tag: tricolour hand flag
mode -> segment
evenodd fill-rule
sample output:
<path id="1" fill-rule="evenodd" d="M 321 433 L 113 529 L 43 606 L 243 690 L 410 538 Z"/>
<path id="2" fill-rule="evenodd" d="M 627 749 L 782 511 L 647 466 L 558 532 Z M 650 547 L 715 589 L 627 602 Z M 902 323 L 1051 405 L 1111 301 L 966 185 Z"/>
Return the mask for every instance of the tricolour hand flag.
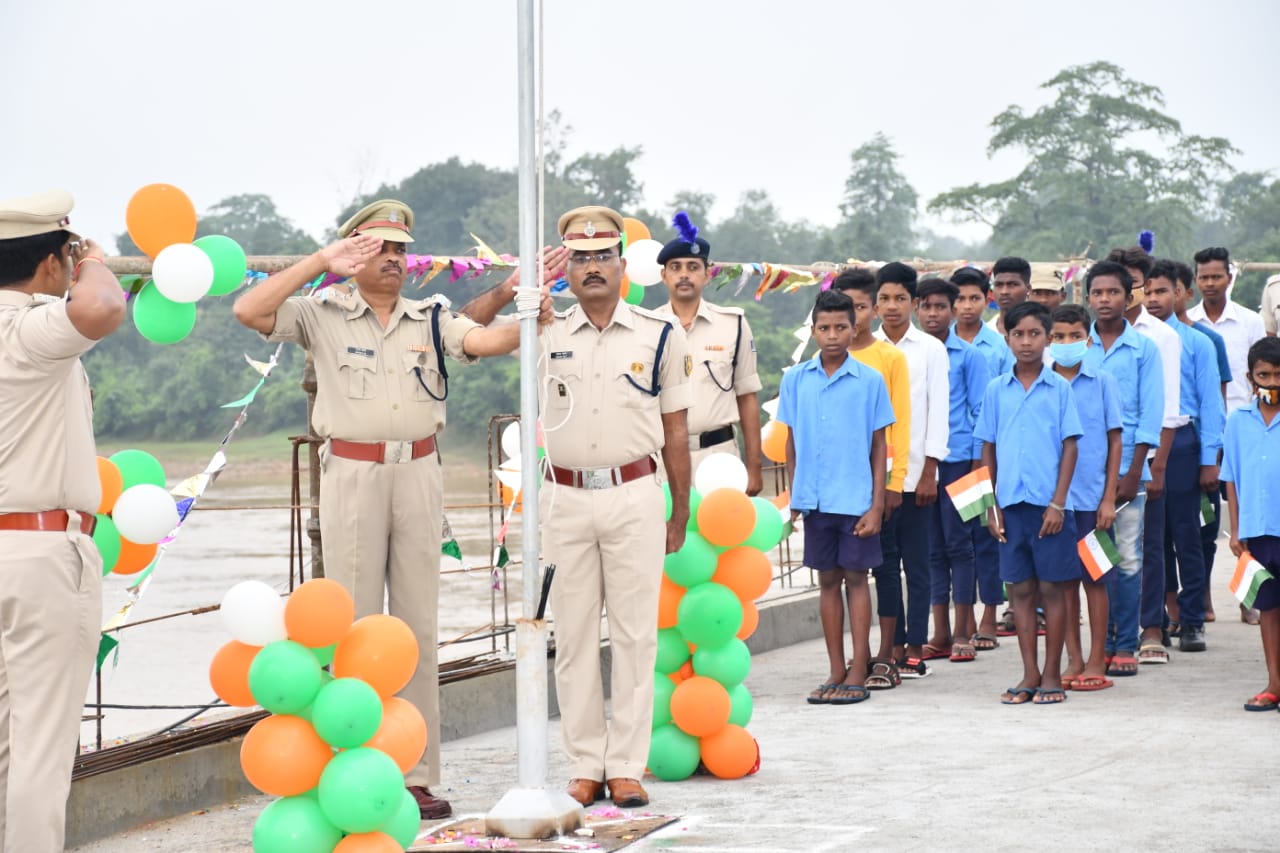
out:
<path id="1" fill-rule="evenodd" d="M 1097 582 L 1108 572 L 1120 562 L 1119 552 L 1111 536 L 1104 530 L 1094 530 L 1078 541 L 1077 549 L 1081 561 L 1092 579 Z"/>
<path id="2" fill-rule="evenodd" d="M 1265 581 L 1273 579 L 1273 575 L 1246 550 L 1238 560 L 1234 573 L 1229 583 L 1229 588 L 1244 607 L 1253 607 L 1259 589 Z"/>
<path id="3" fill-rule="evenodd" d="M 989 469 L 984 466 L 946 486 L 946 490 L 963 521 L 969 521 L 982 515 L 996 503 Z"/>
<path id="4" fill-rule="evenodd" d="M 1211 524 L 1217 519 L 1209 495 L 1202 493 L 1200 504 L 1200 525 L 1202 528 Z"/>

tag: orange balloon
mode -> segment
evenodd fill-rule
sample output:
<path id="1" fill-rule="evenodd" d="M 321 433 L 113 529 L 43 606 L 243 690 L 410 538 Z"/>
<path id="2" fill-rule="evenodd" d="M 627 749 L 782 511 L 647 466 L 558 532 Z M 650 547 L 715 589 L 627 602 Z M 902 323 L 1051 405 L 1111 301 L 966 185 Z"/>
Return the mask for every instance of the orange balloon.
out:
<path id="1" fill-rule="evenodd" d="M 749 547 L 738 547 L 722 552 L 718 559 L 716 571 L 711 580 L 729 588 L 745 603 L 751 602 L 763 596 L 768 590 L 772 581 L 772 564 L 767 556 L 757 548 Z"/>
<path id="2" fill-rule="evenodd" d="M 240 753 L 241 765 L 247 779 L 256 788 L 265 793 L 276 796 L 296 796 L 317 786 L 324 768 L 333 755 L 333 751 L 319 736 L 309 722 L 299 717 L 274 714 L 257 722 L 244 737 Z"/>
<path id="3" fill-rule="evenodd" d="M 123 481 L 121 472 L 114 462 L 104 457 L 96 457 L 98 475 L 102 494 L 99 507 L 97 511 L 98 514 L 109 514 L 123 489 Z"/>
<path id="4" fill-rule="evenodd" d="M 759 610 L 753 602 L 747 601 L 743 603 L 743 621 L 739 630 L 736 635 L 738 639 L 745 640 L 751 636 L 757 628 L 759 623 Z"/>
<path id="5" fill-rule="evenodd" d="M 721 488 L 704 495 L 697 511 L 698 532 L 710 543 L 722 547 L 733 547 L 743 543 L 752 532 L 755 524 L 755 509 L 749 497 L 743 492 L 728 488 Z"/>
<path id="6" fill-rule="evenodd" d="M 374 736 L 364 746 L 381 750 L 391 757 L 403 773 L 407 773 L 418 763 L 428 743 L 428 729 L 424 718 L 415 706 L 407 700 L 399 697 L 391 697 L 384 700 L 382 722 Z"/>
<path id="7" fill-rule="evenodd" d="M 333 853 L 403 853 L 404 848 L 391 836 L 381 831 L 347 835 L 334 848 Z"/>
<path id="8" fill-rule="evenodd" d="M 658 611 L 658 629 L 675 627 L 678 621 L 678 606 L 686 591 L 685 588 L 674 583 L 664 573 L 661 580 Z"/>
<path id="9" fill-rule="evenodd" d="M 261 647 L 249 645 L 233 640 L 220 648 L 215 654 L 210 664 L 209 675 L 210 683 L 217 696 L 229 705 L 239 707 L 251 707 L 257 704 L 251 693 L 248 682 L 248 670 L 254 658 Z"/>
<path id="10" fill-rule="evenodd" d="M 671 676 L 674 681 L 678 677 L 677 685 L 685 680 L 694 676 L 694 671 L 692 661 L 688 660 Z"/>
<path id="11" fill-rule="evenodd" d="M 767 422 L 762 431 L 762 451 L 766 458 L 776 463 L 786 463 L 786 451 L 789 429 L 786 424 L 774 420 Z"/>
<path id="12" fill-rule="evenodd" d="M 710 678 L 694 675 L 677 686 L 670 701 L 672 720 L 681 730 L 695 737 L 707 737 L 721 730 L 728 722 L 731 710 L 731 702 L 728 692 L 721 684 Z"/>
<path id="13" fill-rule="evenodd" d="M 158 549 L 158 544 L 137 544 L 121 536 L 121 548 L 119 558 L 113 570 L 116 574 L 127 575 L 134 574 L 146 568 L 154 559 Z"/>
<path id="14" fill-rule="evenodd" d="M 128 233 L 135 243 L 144 253 L 153 258 L 167 246 L 178 243 L 190 243 L 195 239 L 197 218 L 193 203 L 183 191 L 171 185 L 159 183 L 142 187 L 131 197 L 126 210 L 126 222 Z"/>
<path id="15" fill-rule="evenodd" d="M 727 779 L 736 779 L 747 775 L 755 765 L 758 755 L 755 739 L 741 726 L 728 724 L 712 735 L 702 739 L 700 743 L 702 762 L 711 773 L 720 778 Z"/>
<path id="16" fill-rule="evenodd" d="M 285 609 L 285 623 L 289 639 L 311 648 L 325 647 L 340 641 L 352 624 L 355 611 L 354 601 L 350 593 L 338 582 L 327 578 L 314 578 L 300 585 L 288 598 Z"/>
<path id="17" fill-rule="evenodd" d="M 383 614 L 374 614 L 357 620 L 338 643 L 332 665 L 334 678 L 353 677 L 362 679 L 373 687 L 384 700 L 407 685 L 417 667 L 419 652 L 417 641 L 409 627 L 401 619 Z"/>
<path id="18" fill-rule="evenodd" d="M 641 239 L 651 239 L 651 233 L 648 227 L 644 223 L 637 219 L 628 217 L 623 217 L 623 224 L 628 246 Z"/>

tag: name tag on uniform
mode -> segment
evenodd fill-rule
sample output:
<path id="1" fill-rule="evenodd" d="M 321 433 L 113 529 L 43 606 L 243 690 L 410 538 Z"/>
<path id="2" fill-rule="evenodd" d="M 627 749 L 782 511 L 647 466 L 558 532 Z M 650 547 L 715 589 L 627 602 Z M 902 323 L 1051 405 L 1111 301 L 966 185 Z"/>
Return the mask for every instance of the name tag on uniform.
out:
<path id="1" fill-rule="evenodd" d="M 573 351 L 557 351 L 550 353 L 550 359 L 555 360 L 573 358 Z"/>
<path id="2" fill-rule="evenodd" d="M 425 345 L 408 345 L 408 351 L 418 353 L 425 353 L 430 351 L 430 348 Z"/>
<path id="3" fill-rule="evenodd" d="M 348 346 L 346 349 L 349 354 L 357 355 L 369 358 L 373 358 L 377 356 L 373 349 L 361 348 L 352 346 Z"/>
<path id="4" fill-rule="evenodd" d="M 713 344 L 709 344 L 704 347 L 707 351 L 723 352 L 725 349 L 724 345 Z"/>

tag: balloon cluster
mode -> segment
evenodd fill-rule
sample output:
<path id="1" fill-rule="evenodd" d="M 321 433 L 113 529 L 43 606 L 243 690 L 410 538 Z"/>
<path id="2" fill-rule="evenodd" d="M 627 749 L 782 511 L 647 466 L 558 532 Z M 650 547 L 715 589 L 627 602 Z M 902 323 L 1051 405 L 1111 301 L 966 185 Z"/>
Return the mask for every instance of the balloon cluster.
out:
<path id="1" fill-rule="evenodd" d="M 165 487 L 165 474 L 161 464 L 153 455 L 141 450 L 121 450 L 109 458 L 97 457 L 97 466 L 102 498 L 97 511 L 97 523 L 92 537 L 102 557 L 104 576 L 113 572 L 124 575 L 137 573 L 151 564 L 158 550 L 158 545 L 180 522 L 175 502 Z"/>
<path id="2" fill-rule="evenodd" d="M 243 282 L 247 269 L 245 252 L 233 239 L 220 235 L 210 235 L 195 239 L 197 225 L 194 205 L 182 190 L 167 184 L 151 184 L 139 189 L 129 201 L 126 212 L 127 231 L 136 245 L 153 260 L 152 279 L 145 284 L 134 299 L 133 317 L 136 328 L 142 336 L 155 343 L 172 344 L 182 340 L 193 330 L 196 320 L 196 301 L 206 295 L 223 295 L 236 289 Z"/>
<path id="3" fill-rule="evenodd" d="M 659 607 L 653 726 L 648 766 L 654 776 L 668 781 L 688 778 L 700 764 L 719 778 L 740 778 L 756 768 L 759 758 L 757 743 L 745 728 L 752 715 L 752 697 L 743 683 L 750 671 L 752 657 L 744 641 L 755 631 L 760 616 L 754 602 L 768 590 L 772 577 L 772 562 L 764 552 L 776 546 L 784 535 L 784 521 L 779 509 L 765 498 L 746 496 L 747 472 L 740 459 L 729 453 L 715 453 L 699 464 L 690 496 L 691 514 L 684 547 L 665 558 Z M 671 509 L 668 491 L 667 517 Z"/>
<path id="4" fill-rule="evenodd" d="M 208 674 L 215 693 L 230 706 L 260 705 L 272 713 L 247 732 L 241 747 L 241 766 L 249 782 L 264 793 L 281 797 L 264 808 L 253 828 L 254 853 L 354 853 L 406 849 L 417 836 L 421 820 L 416 800 L 405 788 L 402 774 L 417 764 L 427 745 L 426 721 L 411 703 L 393 695 L 408 683 L 418 664 L 419 648 L 411 629 L 398 618 L 378 613 L 353 622 L 355 607 L 350 594 L 335 580 L 317 578 L 300 585 L 285 602 L 269 585 L 258 581 L 243 581 L 226 592 L 221 605 L 222 621 L 234 638 L 215 654 Z"/>
<path id="5" fill-rule="evenodd" d="M 662 248 L 662 243 L 652 239 L 650 229 L 638 220 L 628 217 L 623 217 L 624 233 L 622 241 L 622 256 L 627 262 L 627 268 L 622 281 L 621 296 L 629 304 L 638 305 L 643 301 L 645 288 L 660 281 L 662 268 L 657 262 L 657 257 Z"/>

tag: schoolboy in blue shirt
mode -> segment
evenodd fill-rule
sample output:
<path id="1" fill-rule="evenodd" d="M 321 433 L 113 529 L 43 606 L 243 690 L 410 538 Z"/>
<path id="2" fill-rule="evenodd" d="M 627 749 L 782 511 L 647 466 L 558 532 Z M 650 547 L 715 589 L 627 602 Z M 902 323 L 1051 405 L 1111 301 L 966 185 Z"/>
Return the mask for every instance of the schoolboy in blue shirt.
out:
<path id="1" fill-rule="evenodd" d="M 804 563 L 819 572 L 820 612 L 830 665 L 830 677 L 807 697 L 810 704 L 854 704 L 870 696 L 864 684 L 870 664 L 871 601 L 867 575 L 882 559 L 879 535 L 884 505 L 886 458 L 885 428 L 895 422 L 885 384 L 879 373 L 849 356 L 856 317 L 852 300 L 842 292 L 826 291 L 818 295 L 812 315 L 812 333 L 819 346 L 819 355 L 785 372 L 779 394 L 778 419 L 789 427 L 786 455 L 793 517 L 805 515 Z M 855 651 L 852 664 L 846 665 L 843 640 L 843 615 L 847 602 Z"/>
<path id="2" fill-rule="evenodd" d="M 967 662 L 976 659 L 974 637 L 978 631 L 975 618 L 976 584 L 972 528 L 980 526 L 976 520 L 962 521 L 945 487 L 971 472 L 974 460 L 979 459 L 981 444 L 973 438 L 973 429 L 990 376 L 986 360 L 973 346 L 961 340 L 952 330 L 958 288 L 950 281 L 929 277 L 918 284 L 916 317 L 922 330 L 940 340 L 946 348 L 949 364 L 949 455 L 938 465 L 939 497 L 928 515 L 931 545 L 930 564 L 931 604 L 934 634 L 924 649 L 926 658 L 947 656 L 952 662 Z M 951 632 L 948 605 L 954 599 L 956 632 Z"/>
<path id="3" fill-rule="evenodd" d="M 1247 355 L 1248 378 L 1254 390 L 1255 399 L 1232 413 L 1227 419 L 1221 477 L 1226 486 L 1230 520 L 1230 549 L 1237 558 L 1248 551 L 1273 577 L 1260 585 L 1254 606 L 1260 613 L 1261 635 L 1268 679 L 1266 687 L 1245 704 L 1246 710 L 1273 710 L 1280 706 L 1280 512 L 1275 511 L 1280 502 L 1280 416 L 1280 338 L 1265 337 L 1251 345 Z"/>
<path id="4" fill-rule="evenodd" d="M 992 380 L 985 393 L 974 434 L 983 444 L 980 461 L 994 476 L 997 503 L 988 513 L 988 529 L 1000 542 L 1001 579 L 1008 584 L 1024 671 L 1021 681 L 1001 696 L 1004 704 L 1051 704 L 1065 701 L 1060 674 L 1065 628 L 1064 584 L 1079 577 L 1075 524 L 1070 512 L 1069 490 L 1077 459 L 1077 439 L 1083 432 L 1069 383 L 1044 364 L 1044 354 L 1052 327 L 1049 310 L 1039 303 L 1029 302 L 1013 306 L 1004 315 L 1006 335 L 1015 358 L 1014 370 Z M 1042 671 L 1037 662 L 1037 623 L 1034 607 L 1039 594 L 1045 613 L 1045 663 Z"/>
<path id="5" fill-rule="evenodd" d="M 1078 457 L 1069 492 L 1077 534 L 1084 538 L 1091 530 L 1110 530 L 1116 517 L 1116 490 L 1122 450 L 1122 419 L 1117 383 L 1111 375 L 1083 362 L 1089 346 L 1090 315 L 1082 305 L 1066 304 L 1053 310 L 1049 352 L 1054 371 L 1070 383 L 1082 427 L 1082 435 L 1077 443 Z M 1072 581 L 1065 586 L 1067 666 L 1062 678 L 1064 687 L 1082 692 L 1109 688 L 1115 683 L 1106 677 L 1105 647 L 1108 616 L 1107 590 L 1103 579 L 1095 581 L 1081 563 L 1079 583 Z M 1081 641 L 1078 583 L 1084 584 L 1090 627 L 1090 650 L 1086 660 Z"/>

